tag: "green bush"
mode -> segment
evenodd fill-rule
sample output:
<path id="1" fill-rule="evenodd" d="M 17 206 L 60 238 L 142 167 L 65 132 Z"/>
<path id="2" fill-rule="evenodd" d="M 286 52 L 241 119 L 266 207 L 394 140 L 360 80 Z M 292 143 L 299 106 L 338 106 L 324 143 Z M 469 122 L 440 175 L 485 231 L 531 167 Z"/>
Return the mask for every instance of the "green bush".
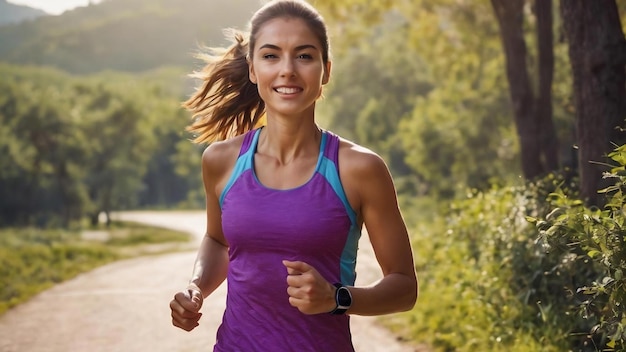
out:
<path id="1" fill-rule="evenodd" d="M 413 231 L 417 270 L 420 278 L 420 297 L 416 308 L 404 316 L 409 322 L 410 335 L 418 341 L 426 341 L 439 351 L 578 351 L 595 350 L 594 340 L 588 337 L 590 329 L 598 323 L 593 319 L 576 314 L 576 308 L 584 299 L 577 287 L 597 277 L 599 269 L 592 261 L 578 261 L 574 250 L 568 253 L 550 250 L 540 238 L 538 230 L 527 218 L 543 218 L 551 210 L 546 198 L 557 189 L 567 184 L 562 176 L 551 175 L 544 180 L 518 187 L 494 188 L 487 192 L 470 192 L 466 199 L 451 202 L 448 210 L 436 220 Z"/>
<path id="2" fill-rule="evenodd" d="M 587 280 L 574 282 L 572 296 L 578 297 L 575 307 L 580 317 L 593 325 L 586 333 L 593 337 L 598 350 L 611 351 L 615 350 L 626 351 L 626 280 L 624 276 L 626 269 L 625 223 L 626 199 L 624 192 L 626 188 L 626 146 L 621 146 L 609 155 L 618 165 L 604 176 L 615 180 L 615 184 L 599 192 L 607 194 L 608 204 L 602 209 L 585 207 L 581 201 L 570 197 L 562 190 L 558 190 L 549 196 L 554 209 L 541 220 L 532 219 L 540 233 L 541 239 L 549 250 L 562 256 L 571 258 L 571 265 L 579 271 L 588 270 Z"/>

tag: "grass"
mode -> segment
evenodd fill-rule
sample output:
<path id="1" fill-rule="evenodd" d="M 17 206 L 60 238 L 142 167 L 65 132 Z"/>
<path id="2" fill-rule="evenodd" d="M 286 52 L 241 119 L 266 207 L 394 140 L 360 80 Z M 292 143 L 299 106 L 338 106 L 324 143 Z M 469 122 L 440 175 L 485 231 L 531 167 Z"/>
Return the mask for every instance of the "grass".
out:
<path id="1" fill-rule="evenodd" d="M 190 239 L 190 235 L 186 233 L 134 223 L 115 222 L 108 228 L 103 227 L 90 229 L 88 232 L 54 229 L 20 228 L 10 228 L 0 229 L 0 314 L 32 297 L 38 293 L 56 284 L 113 261 L 148 254 L 169 252 L 183 249 Z M 101 236 L 84 236 L 86 233 L 97 233 Z"/>

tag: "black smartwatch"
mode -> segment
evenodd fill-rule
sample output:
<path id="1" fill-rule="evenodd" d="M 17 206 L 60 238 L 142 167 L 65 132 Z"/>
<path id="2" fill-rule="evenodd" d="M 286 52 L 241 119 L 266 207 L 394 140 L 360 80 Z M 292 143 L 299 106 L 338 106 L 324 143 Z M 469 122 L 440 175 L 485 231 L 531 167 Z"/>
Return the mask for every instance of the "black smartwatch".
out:
<path id="1" fill-rule="evenodd" d="M 333 285 L 337 288 L 335 294 L 336 308 L 330 312 L 330 314 L 337 315 L 343 314 L 351 307 L 352 303 L 352 297 L 350 292 L 347 287 L 344 286 L 340 283 L 336 283 Z"/>

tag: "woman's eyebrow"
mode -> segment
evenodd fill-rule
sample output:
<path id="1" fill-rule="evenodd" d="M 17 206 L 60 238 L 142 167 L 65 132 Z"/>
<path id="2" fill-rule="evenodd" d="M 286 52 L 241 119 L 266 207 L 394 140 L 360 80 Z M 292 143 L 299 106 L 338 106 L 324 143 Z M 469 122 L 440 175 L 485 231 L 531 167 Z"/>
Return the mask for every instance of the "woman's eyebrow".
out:
<path id="1" fill-rule="evenodd" d="M 294 51 L 299 51 L 307 49 L 309 49 L 320 50 L 314 45 L 309 44 L 305 44 L 303 45 L 297 46 Z M 280 50 L 282 49 L 280 47 L 273 44 L 265 44 L 261 46 L 260 45 L 259 50 L 263 49 Z"/>

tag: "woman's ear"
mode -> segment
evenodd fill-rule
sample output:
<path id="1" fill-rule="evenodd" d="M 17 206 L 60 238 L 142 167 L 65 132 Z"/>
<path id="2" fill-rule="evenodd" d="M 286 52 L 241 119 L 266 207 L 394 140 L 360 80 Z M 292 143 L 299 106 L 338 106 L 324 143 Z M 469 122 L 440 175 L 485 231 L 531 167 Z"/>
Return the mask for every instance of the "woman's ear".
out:
<path id="1" fill-rule="evenodd" d="M 331 61 L 328 61 L 325 66 L 324 75 L 323 74 L 322 84 L 324 85 L 328 83 L 330 79 L 331 67 Z"/>
<path id="2" fill-rule="evenodd" d="M 253 84 L 257 84 L 257 80 L 252 61 L 249 59 L 246 61 L 248 62 L 249 72 L 249 79 Z"/>

